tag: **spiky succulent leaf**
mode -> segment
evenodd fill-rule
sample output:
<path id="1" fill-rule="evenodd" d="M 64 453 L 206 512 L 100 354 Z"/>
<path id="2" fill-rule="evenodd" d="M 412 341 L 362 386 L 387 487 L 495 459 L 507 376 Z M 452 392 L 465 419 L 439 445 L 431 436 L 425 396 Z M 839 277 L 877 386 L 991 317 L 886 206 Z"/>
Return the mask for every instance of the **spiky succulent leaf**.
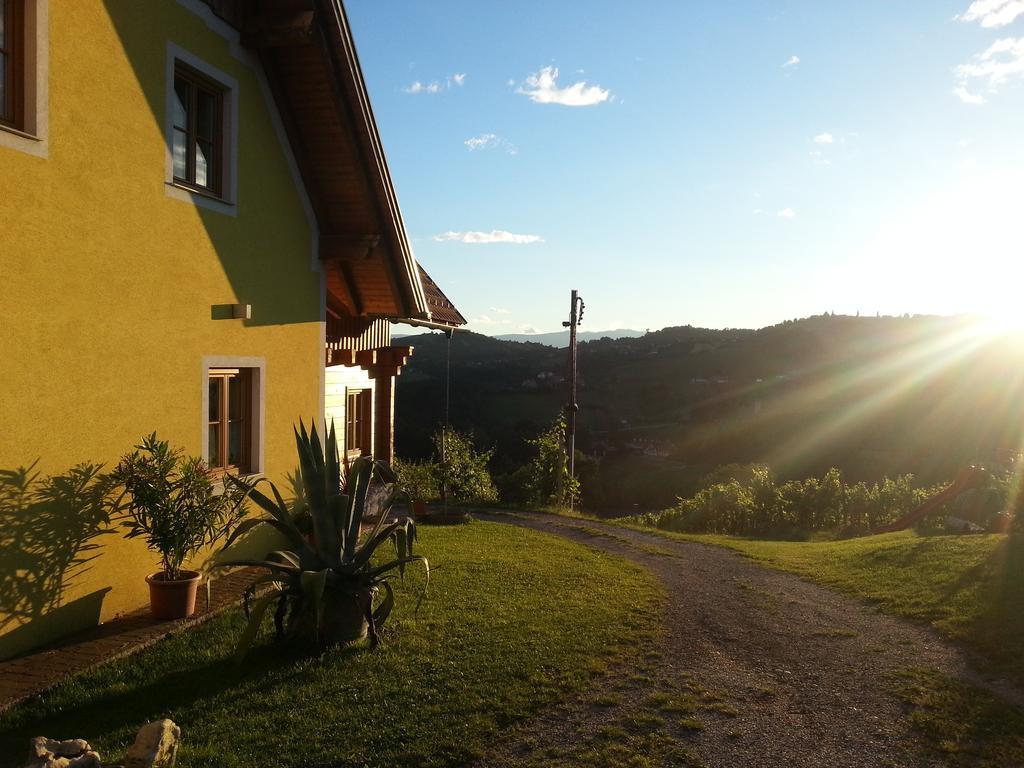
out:
<path id="1" fill-rule="evenodd" d="M 361 456 L 353 464 L 348 479 L 347 489 L 349 498 L 348 510 L 346 514 L 347 529 L 346 538 L 346 544 L 342 559 L 346 561 L 353 559 L 358 543 L 359 532 L 365 510 L 365 503 L 373 469 L 373 460 L 367 456 Z"/>
<path id="2" fill-rule="evenodd" d="M 401 570 L 404 565 L 411 563 L 422 563 L 425 567 L 428 582 L 429 584 L 429 563 L 426 558 L 420 555 L 415 555 L 408 557 L 400 558 L 368 570 L 365 575 L 368 580 L 377 580 L 388 572 L 397 568 Z"/>
<path id="3" fill-rule="evenodd" d="M 334 563 L 340 550 L 339 529 L 328 504 L 328 484 L 326 474 L 326 466 L 322 447 L 315 426 L 307 434 L 304 423 L 300 422 L 300 431 L 295 432 L 300 461 L 300 471 L 314 530 L 316 552 L 325 562 Z"/>
<path id="4" fill-rule="evenodd" d="M 343 565 L 352 570 L 358 570 L 367 564 L 376 552 L 377 548 L 392 538 L 395 531 L 411 522 L 408 517 L 401 520 L 390 523 L 373 536 L 367 539 L 358 549 L 353 559 Z"/>
<path id="5" fill-rule="evenodd" d="M 399 526 L 395 531 L 393 535 L 393 540 L 395 545 L 396 555 L 400 560 L 408 556 L 406 555 L 408 535 L 406 526 Z M 399 566 L 400 575 L 404 577 L 405 569 L 405 563 L 400 561 Z"/>
<path id="6" fill-rule="evenodd" d="M 380 604 L 373 612 L 374 623 L 379 627 L 387 620 L 394 607 L 395 601 L 393 587 L 386 581 L 382 581 L 381 584 L 385 591 L 385 596 Z"/>
<path id="7" fill-rule="evenodd" d="M 260 628 L 264 614 L 271 603 L 281 598 L 282 593 L 279 589 L 262 596 L 256 601 L 251 610 L 248 623 L 239 640 L 235 653 L 234 659 L 236 664 L 240 664 L 251 646 Z"/>
<path id="8" fill-rule="evenodd" d="M 323 600 L 329 569 L 324 569 L 320 571 L 303 571 L 300 576 L 303 605 L 303 609 L 308 612 L 315 634 L 314 641 L 319 642 L 319 629 Z"/>

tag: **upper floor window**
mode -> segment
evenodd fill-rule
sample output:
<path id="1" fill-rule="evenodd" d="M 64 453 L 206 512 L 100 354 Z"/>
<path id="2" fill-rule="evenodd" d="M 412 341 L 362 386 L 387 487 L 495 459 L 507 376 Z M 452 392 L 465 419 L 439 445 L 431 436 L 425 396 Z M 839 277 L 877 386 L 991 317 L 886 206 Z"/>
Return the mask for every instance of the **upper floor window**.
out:
<path id="1" fill-rule="evenodd" d="M 179 62 L 175 64 L 174 81 L 172 155 L 174 181 L 217 196 L 223 195 L 224 153 L 224 88 Z"/>
<path id="2" fill-rule="evenodd" d="M 0 123 L 21 130 L 23 126 L 24 100 L 24 72 L 25 4 L 24 0 L 0 0 Z"/>

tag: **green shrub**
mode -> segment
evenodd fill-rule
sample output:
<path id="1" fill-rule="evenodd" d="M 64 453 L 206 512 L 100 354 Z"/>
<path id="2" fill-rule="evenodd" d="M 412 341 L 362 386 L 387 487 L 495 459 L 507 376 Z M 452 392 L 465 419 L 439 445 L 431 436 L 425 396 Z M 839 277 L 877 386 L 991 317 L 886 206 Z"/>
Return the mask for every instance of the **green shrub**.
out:
<path id="1" fill-rule="evenodd" d="M 478 451 L 474 445 L 472 435 L 449 429 L 437 433 L 434 437 L 435 448 L 438 456 L 445 455 L 445 461 L 436 465 L 439 484 L 446 487 L 449 500 L 456 503 L 477 504 L 495 503 L 498 499 L 497 491 L 489 471 L 488 466 L 494 450 Z"/>
<path id="2" fill-rule="evenodd" d="M 127 538 L 143 538 L 149 548 L 160 556 L 162 569 L 169 580 L 178 580 L 183 564 L 205 547 L 210 546 L 230 533 L 246 513 L 244 494 L 230 483 L 221 490 L 216 477 L 200 458 L 187 456 L 153 433 L 143 439 L 133 452 L 124 456 L 109 476 L 108 482 L 123 489 L 116 503 Z"/>
<path id="3" fill-rule="evenodd" d="M 458 504 L 487 504 L 497 502 L 498 492 L 488 468 L 494 450 L 480 451 L 475 448 L 472 435 L 448 429 L 447 432 L 439 431 L 434 435 L 435 457 L 428 461 L 405 461 L 397 458 L 393 463 L 401 488 L 413 499 L 436 502 L 441 499 L 442 485 L 447 492 L 448 501 Z"/>
<path id="4" fill-rule="evenodd" d="M 843 536 L 861 535 L 920 506 L 936 489 L 915 488 L 911 474 L 885 479 L 872 485 L 863 483 L 847 484 L 838 469 L 832 468 L 821 477 L 778 483 L 770 469 L 762 465 L 726 465 L 707 476 L 712 481 L 690 498 L 681 498 L 669 509 L 635 518 L 640 523 L 678 532 L 798 538 L 814 531 L 833 531 Z"/>
<path id="5" fill-rule="evenodd" d="M 569 474 L 567 458 L 564 442 L 566 426 L 564 416 L 559 416 L 548 430 L 529 442 L 538 452 L 519 477 L 523 485 L 523 494 L 528 503 L 543 506 L 566 507 L 578 500 L 580 492 L 580 482 Z"/>
<path id="6" fill-rule="evenodd" d="M 440 488 L 437 464 L 432 461 L 408 461 L 396 458 L 392 462 L 392 466 L 399 479 L 399 486 L 408 496 L 410 500 L 421 500 L 429 502 L 436 502 L 440 497 Z"/>

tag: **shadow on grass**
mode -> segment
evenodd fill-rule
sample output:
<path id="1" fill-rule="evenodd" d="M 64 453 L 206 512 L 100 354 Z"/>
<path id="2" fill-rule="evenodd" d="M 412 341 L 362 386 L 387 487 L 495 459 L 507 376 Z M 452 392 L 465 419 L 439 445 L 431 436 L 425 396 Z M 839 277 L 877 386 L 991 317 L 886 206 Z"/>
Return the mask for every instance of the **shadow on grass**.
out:
<path id="1" fill-rule="evenodd" d="M 1014 534 L 1008 536 L 997 544 L 977 575 L 965 573 L 964 578 L 976 578 L 983 584 L 979 596 L 984 607 L 969 629 L 970 642 L 982 653 L 996 660 L 1002 668 L 1011 673 L 1018 684 L 1024 684 L 1024 535 Z"/>
<path id="2" fill-rule="evenodd" d="M 264 643 L 253 648 L 241 665 L 234 664 L 232 652 L 243 625 L 239 613 L 216 618 L 196 632 L 170 638 L 152 649 L 71 678 L 54 690 L 0 716 L 0 768 L 20 766 L 30 738 L 41 734 L 55 738 L 85 738 L 106 757 L 117 756 L 131 743 L 138 728 L 145 723 L 165 717 L 174 720 L 187 733 L 196 733 L 203 723 L 204 713 L 224 706 L 225 697 L 253 702 L 255 690 L 272 699 L 276 688 L 299 685 L 317 674 L 322 662 L 306 648 Z M 365 651 L 359 645 L 331 650 L 331 664 Z"/>
<path id="3" fill-rule="evenodd" d="M 896 692 L 910 706 L 909 719 L 915 730 L 922 737 L 916 746 L 927 755 L 941 758 L 942 764 L 955 768 L 980 768 L 984 766 L 1007 766 L 1024 764 L 1024 715 L 1018 708 L 997 699 L 988 693 L 928 669 L 908 669 L 896 675 Z"/>

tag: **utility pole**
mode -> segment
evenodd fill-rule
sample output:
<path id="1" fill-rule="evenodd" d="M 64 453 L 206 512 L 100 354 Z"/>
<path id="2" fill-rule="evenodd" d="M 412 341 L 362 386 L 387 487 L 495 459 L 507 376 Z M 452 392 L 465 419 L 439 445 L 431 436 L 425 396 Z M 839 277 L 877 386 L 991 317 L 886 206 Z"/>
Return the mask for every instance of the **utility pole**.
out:
<path id="1" fill-rule="evenodd" d="M 574 467 L 575 423 L 578 404 L 576 400 L 577 388 L 577 327 L 582 321 L 585 304 L 575 288 L 571 292 L 570 319 L 562 324 L 569 329 L 568 374 L 569 391 L 566 409 L 566 423 L 565 438 L 569 478 L 575 478 Z M 570 511 L 574 503 L 570 493 Z"/>
<path id="2" fill-rule="evenodd" d="M 446 345 L 444 403 L 444 422 L 442 427 L 441 448 L 442 478 L 440 492 L 443 509 L 446 513 L 448 509 L 447 479 L 448 475 L 447 452 L 447 439 L 450 426 L 450 395 L 451 373 L 451 341 L 455 329 L 449 329 L 443 332 L 447 341 Z"/>

